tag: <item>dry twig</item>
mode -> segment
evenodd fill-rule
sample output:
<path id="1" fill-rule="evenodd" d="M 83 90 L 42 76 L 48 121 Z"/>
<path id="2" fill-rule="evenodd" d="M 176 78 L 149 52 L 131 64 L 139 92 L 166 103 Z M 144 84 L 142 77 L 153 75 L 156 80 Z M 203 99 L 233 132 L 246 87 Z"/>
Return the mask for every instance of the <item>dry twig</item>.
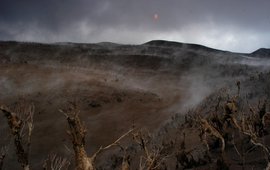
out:
<path id="1" fill-rule="evenodd" d="M 161 146 L 148 147 L 149 142 L 150 141 L 146 139 L 151 137 L 150 136 L 149 134 L 146 136 L 141 133 L 143 132 L 139 132 L 135 134 L 134 135 L 134 139 L 140 146 L 144 152 L 145 156 L 146 157 L 142 156 L 140 159 L 140 163 L 139 170 L 143 170 L 144 169 L 149 170 L 153 170 L 159 168 L 160 166 L 168 156 L 166 154 L 165 156 L 161 154 L 164 148 Z"/>
<path id="2" fill-rule="evenodd" d="M 207 131 L 210 135 L 211 135 L 219 139 L 220 139 L 222 145 L 221 147 L 222 153 L 225 149 L 225 141 L 223 137 L 218 130 L 217 130 L 211 125 L 210 125 L 206 119 L 201 118 L 201 125 L 203 130 L 204 136 L 204 140 L 206 141 L 206 138 L 205 140 L 206 136 L 205 137 Z M 206 145 L 209 151 L 209 147 L 207 143 L 207 141 L 206 144 Z"/>
<path id="3" fill-rule="evenodd" d="M 50 154 L 46 160 L 44 162 L 43 166 L 43 170 L 67 170 L 70 164 L 70 162 L 65 158 L 60 157 L 55 154 Z"/>

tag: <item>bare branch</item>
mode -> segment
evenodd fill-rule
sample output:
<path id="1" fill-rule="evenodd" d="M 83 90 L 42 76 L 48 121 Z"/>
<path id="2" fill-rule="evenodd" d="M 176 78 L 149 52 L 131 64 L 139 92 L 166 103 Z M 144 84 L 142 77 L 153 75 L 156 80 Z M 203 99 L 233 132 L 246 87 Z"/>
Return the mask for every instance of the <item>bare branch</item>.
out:
<path id="1" fill-rule="evenodd" d="M 112 143 L 108 145 L 105 147 L 100 147 L 98 151 L 91 156 L 91 159 L 94 161 L 95 160 L 97 155 L 103 151 L 108 149 L 114 146 L 118 146 L 121 147 L 119 142 L 125 137 L 129 135 L 130 133 L 134 131 L 134 129 L 130 129 L 129 131 L 124 134 Z"/>
<path id="2" fill-rule="evenodd" d="M 167 156 L 168 155 L 162 155 L 162 152 L 164 148 L 165 147 L 161 146 L 154 145 L 154 147 L 150 145 L 149 141 L 150 140 L 152 140 L 152 139 L 148 133 L 145 137 L 142 132 L 139 132 L 134 134 L 134 139 L 140 146 L 144 152 L 145 156 L 140 158 L 140 165 L 139 169 L 141 170 L 144 169 L 149 170 L 153 170 L 159 168 L 160 166 Z M 148 139 L 145 138 L 149 138 L 149 140 Z"/>
<path id="3" fill-rule="evenodd" d="M 70 164 L 70 162 L 65 158 L 61 158 L 63 157 L 58 156 L 55 154 L 50 154 L 46 160 L 44 162 L 43 166 L 43 170 L 64 170 L 68 169 L 68 168 Z"/>
<path id="4" fill-rule="evenodd" d="M 225 149 L 225 141 L 223 137 L 217 129 L 216 129 L 211 125 L 209 123 L 206 119 L 201 118 L 201 125 L 204 133 L 204 135 L 206 131 L 207 132 L 211 135 L 215 136 L 216 138 L 220 139 L 220 140 L 222 144 L 222 148 L 221 146 L 222 153 Z M 207 145 L 208 147 L 208 144 Z"/>
<path id="5" fill-rule="evenodd" d="M 0 109 L 4 114 L 8 121 L 9 126 L 14 137 L 14 141 L 16 149 L 16 153 L 18 158 L 18 162 L 20 163 L 22 168 L 25 170 L 29 170 L 29 165 L 28 154 L 24 147 L 23 146 L 23 140 L 20 132 L 21 132 L 22 127 L 23 123 L 16 114 L 12 112 L 7 108 L 3 106 L 0 106 Z"/>

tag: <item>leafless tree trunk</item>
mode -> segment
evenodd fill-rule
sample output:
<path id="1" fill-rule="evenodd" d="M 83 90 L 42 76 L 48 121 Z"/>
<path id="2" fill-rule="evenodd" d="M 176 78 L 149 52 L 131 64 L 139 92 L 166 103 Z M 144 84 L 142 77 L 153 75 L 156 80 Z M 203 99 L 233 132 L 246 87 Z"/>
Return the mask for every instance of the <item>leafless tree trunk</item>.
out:
<path id="1" fill-rule="evenodd" d="M 73 109 L 70 113 L 66 113 L 60 110 L 61 112 L 65 114 L 68 122 L 69 128 L 68 134 L 70 135 L 72 141 L 74 153 L 75 153 L 75 162 L 76 170 L 92 170 L 96 169 L 94 168 L 92 159 L 88 157 L 86 152 L 85 149 L 85 143 L 86 129 L 82 124 L 78 115 L 78 111 L 74 110 Z"/>
<path id="2" fill-rule="evenodd" d="M 2 106 L 0 106 L 0 110 L 3 112 L 5 117 L 7 118 L 9 127 L 14 138 L 14 142 L 18 159 L 18 161 L 23 169 L 25 170 L 29 170 L 29 151 L 31 140 L 31 136 L 33 128 L 33 120 L 34 108 L 35 107 L 31 106 L 26 110 L 27 112 L 21 114 L 25 114 L 25 120 L 20 119 L 17 114 L 11 111 L 6 107 Z M 28 126 L 27 141 L 27 145 L 28 146 L 24 147 L 23 140 L 25 126 L 26 125 Z"/>
<path id="3" fill-rule="evenodd" d="M 76 110 L 76 106 L 74 104 L 74 108 L 68 111 L 58 110 L 61 112 L 66 116 L 68 122 L 69 128 L 68 133 L 70 136 L 72 141 L 74 153 L 75 153 L 75 162 L 76 170 L 95 170 L 95 168 L 94 163 L 96 158 L 99 153 L 110 148 L 114 146 L 120 146 L 119 142 L 122 139 L 126 136 L 130 134 L 134 129 L 132 129 L 127 132 L 112 143 L 105 147 L 100 147 L 99 150 L 90 157 L 88 157 L 86 152 L 85 149 L 85 143 L 86 129 L 84 125 L 82 123 L 79 117 L 79 111 Z"/>

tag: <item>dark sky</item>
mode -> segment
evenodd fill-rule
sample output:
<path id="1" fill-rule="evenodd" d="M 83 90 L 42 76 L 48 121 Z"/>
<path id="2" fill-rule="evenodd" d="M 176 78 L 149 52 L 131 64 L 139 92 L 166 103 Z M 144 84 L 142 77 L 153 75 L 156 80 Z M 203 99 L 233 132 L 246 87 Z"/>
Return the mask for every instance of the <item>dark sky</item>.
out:
<path id="1" fill-rule="evenodd" d="M 153 39 L 160 39 L 201 44 L 215 48 L 240 52 L 250 52 L 261 47 L 270 48 L 270 0 L 0 0 L 0 40 L 38 41 L 39 42 L 86 42 L 90 43 L 106 41 L 110 41 L 120 43 L 140 44 Z"/>

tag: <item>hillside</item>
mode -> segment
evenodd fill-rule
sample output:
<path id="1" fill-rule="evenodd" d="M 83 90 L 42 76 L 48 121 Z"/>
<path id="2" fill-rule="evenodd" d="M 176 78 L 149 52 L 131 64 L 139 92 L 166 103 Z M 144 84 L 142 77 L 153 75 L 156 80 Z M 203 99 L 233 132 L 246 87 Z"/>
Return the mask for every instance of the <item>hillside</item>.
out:
<path id="1" fill-rule="evenodd" d="M 159 137 L 154 137 L 155 141 L 160 141 L 160 132 L 166 128 L 170 129 L 161 138 L 171 139 L 178 134 L 182 140 L 183 131 L 175 131 L 175 124 L 185 128 L 187 138 L 193 138 L 196 146 L 202 145 L 198 139 L 198 128 L 188 128 L 187 124 L 183 124 L 184 115 L 190 110 L 200 110 L 201 115 L 206 116 L 216 106 L 221 89 L 227 89 L 217 113 L 223 114 L 225 104 L 228 99 L 237 94 L 236 82 L 241 81 L 240 102 L 248 100 L 250 105 L 255 106 L 261 100 L 269 100 L 270 80 L 269 75 L 270 67 L 270 56 L 267 49 L 260 49 L 250 54 L 244 54 L 218 50 L 199 45 L 157 40 L 138 45 L 125 45 L 106 42 L 93 44 L 59 43 L 47 44 L 20 42 L 0 42 L 0 105 L 5 105 L 14 108 L 19 102 L 31 103 L 35 106 L 34 125 L 31 147 L 30 158 L 33 169 L 40 169 L 42 162 L 50 152 L 54 152 L 72 160 L 72 155 L 65 147 L 73 148 L 66 132 L 68 126 L 65 117 L 59 110 L 67 108 L 71 103 L 75 103 L 80 111 L 80 118 L 85 124 L 87 131 L 86 141 L 87 141 L 86 149 L 89 154 L 94 153 L 101 146 L 106 146 L 133 127 L 147 130 Z M 5 159 L 4 168 L 9 169 L 20 169 L 16 163 L 15 152 L 13 148 L 6 119 L 2 116 L 0 120 L 0 131 L 1 136 L 0 147 L 10 143 L 10 152 Z M 111 161 L 107 161 L 108 165 L 102 161 L 96 162 L 101 169 L 112 169 Z M 254 163 L 258 169 L 265 166 L 266 162 L 262 158 L 263 162 Z M 238 168 L 239 161 L 227 160 L 232 163 L 232 168 Z M 232 148 L 228 148 L 226 160 L 232 153 Z M 169 166 L 174 166 L 175 159 L 169 159 Z M 266 133 L 262 139 L 269 142 L 269 137 Z M 243 105 L 245 112 L 249 110 L 248 105 Z M 215 161 L 204 163 L 212 166 Z M 175 119 L 170 121 L 171 117 L 177 117 L 182 120 Z M 133 167 L 138 161 L 134 157 Z M 101 155 L 101 157 L 109 157 L 111 155 Z M 267 103 L 267 113 L 269 110 L 269 103 Z M 169 155 L 176 152 L 169 151 Z M 261 150 L 255 153 L 260 155 Z M 121 165 L 117 164 L 116 169 Z M 181 139 L 177 145 L 181 144 Z M 184 167 L 179 165 L 179 169 Z"/>

